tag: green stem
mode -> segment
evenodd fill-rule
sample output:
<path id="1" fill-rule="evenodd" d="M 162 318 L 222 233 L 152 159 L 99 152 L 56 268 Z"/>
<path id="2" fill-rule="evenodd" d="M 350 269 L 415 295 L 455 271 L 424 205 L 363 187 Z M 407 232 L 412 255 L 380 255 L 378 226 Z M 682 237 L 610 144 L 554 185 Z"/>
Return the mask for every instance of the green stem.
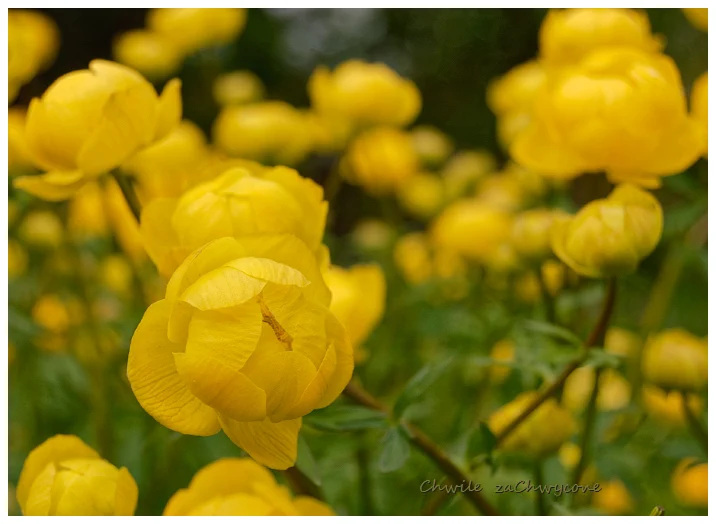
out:
<path id="1" fill-rule="evenodd" d="M 707 455 L 708 455 L 708 436 L 707 429 L 703 427 L 696 414 L 690 408 L 688 400 L 688 394 L 684 392 L 681 392 L 682 405 L 691 431 Z"/>
<path id="2" fill-rule="evenodd" d="M 536 503 L 536 507 L 537 515 L 543 516 L 547 515 L 547 507 L 546 503 L 545 494 L 538 488 L 536 495 L 537 495 L 535 503 Z M 535 475 L 535 484 L 538 486 L 544 486 L 544 478 L 543 465 L 542 461 L 539 460 L 535 462 L 534 477 Z"/>
<path id="3" fill-rule="evenodd" d="M 545 310 L 546 321 L 551 324 L 555 324 L 556 316 L 555 303 L 554 298 L 549 291 L 543 271 L 539 267 L 537 270 L 537 276 L 540 287 L 543 303 Z"/>
<path id="4" fill-rule="evenodd" d="M 138 223 L 140 222 L 141 210 L 141 205 L 138 198 L 130 178 L 116 170 L 111 173 L 116 181 L 131 211 Z"/>

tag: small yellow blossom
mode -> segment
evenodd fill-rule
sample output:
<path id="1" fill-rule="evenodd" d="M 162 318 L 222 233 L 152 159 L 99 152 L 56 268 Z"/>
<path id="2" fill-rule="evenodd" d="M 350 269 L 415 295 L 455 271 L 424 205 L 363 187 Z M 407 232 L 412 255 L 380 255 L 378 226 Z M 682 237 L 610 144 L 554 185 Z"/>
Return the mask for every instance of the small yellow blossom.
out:
<path id="1" fill-rule="evenodd" d="M 220 106 L 235 105 L 241 105 L 259 101 L 264 98 L 265 88 L 259 77 L 250 71 L 244 70 L 238 70 L 219 75 L 214 82 L 213 87 L 213 95 L 214 99 Z"/>
<path id="2" fill-rule="evenodd" d="M 161 80 L 177 72 L 181 66 L 183 56 L 171 41 L 158 33 L 142 29 L 138 29 L 122 33 L 113 43 L 113 55 L 118 62 L 138 71 L 149 79 Z"/>
<path id="3" fill-rule="evenodd" d="M 476 183 L 487 174 L 493 172 L 496 167 L 496 160 L 492 154 L 483 150 L 466 150 L 457 152 L 446 163 L 441 172 L 444 179 L 447 199 L 451 201 L 466 195 L 474 189 Z"/>
<path id="4" fill-rule="evenodd" d="M 19 227 L 19 237 L 30 246 L 45 248 L 56 248 L 62 243 L 64 236 L 64 231 L 62 223 L 57 214 L 49 210 L 40 210 L 27 213 Z"/>
<path id="5" fill-rule="evenodd" d="M 601 372 L 599 380 L 599 390 L 597 398 L 597 408 L 601 411 L 613 411 L 621 409 L 628 405 L 631 395 L 631 386 L 628 380 L 615 370 L 607 369 Z M 574 371 L 565 382 L 562 399 L 565 406 L 574 411 L 580 411 L 586 406 L 594 386 L 595 376 L 595 370 L 591 367 L 581 367 Z"/>
<path id="6" fill-rule="evenodd" d="M 76 193 L 69 202 L 67 225 L 69 231 L 74 237 L 81 238 L 85 238 L 104 237 L 109 231 L 109 226 L 107 214 L 105 207 L 104 190 L 97 181 L 93 181 L 86 184 L 78 189 Z"/>
<path id="7" fill-rule="evenodd" d="M 106 287 L 119 295 L 126 296 L 131 293 L 131 289 L 133 277 L 133 270 L 131 265 L 125 257 L 121 255 L 116 254 L 105 257 L 102 261 L 99 270 L 101 281 Z"/>
<path id="8" fill-rule="evenodd" d="M 411 177 L 398 187 L 396 194 L 398 201 L 403 209 L 413 216 L 424 219 L 428 219 L 435 215 L 443 205 L 445 200 L 443 179 L 438 175 L 431 173 L 422 172 Z"/>
<path id="9" fill-rule="evenodd" d="M 514 218 L 511 237 L 511 243 L 518 255 L 524 259 L 533 262 L 539 262 L 553 255 L 550 243 L 552 226 L 555 221 L 567 215 L 559 210 L 542 208 L 537 208 L 521 212 Z"/>
<path id="10" fill-rule="evenodd" d="M 645 345 L 642 360 L 642 369 L 645 380 L 653 384 L 666 389 L 676 389 L 684 391 L 693 391 L 702 389 L 706 386 L 708 378 L 708 347 L 706 339 L 699 338 L 682 329 L 675 328 L 663 331 L 649 338 Z"/>
<path id="11" fill-rule="evenodd" d="M 708 508 L 708 467 L 707 463 L 700 463 L 696 458 L 686 458 L 679 462 L 672 475 L 671 484 L 672 490 L 678 501 L 685 506 L 701 508 Z"/>
<path id="12" fill-rule="evenodd" d="M 405 280 L 412 284 L 419 284 L 429 279 L 433 273 L 431 249 L 426 234 L 419 232 L 415 232 L 401 236 L 396 242 L 393 253 L 394 262 Z"/>
<path id="13" fill-rule="evenodd" d="M 541 277 L 547 292 L 551 297 L 555 297 L 564 286 L 567 278 L 567 268 L 561 263 L 555 260 L 546 260 L 540 267 Z M 539 280 L 535 270 L 526 272 L 515 281 L 515 292 L 518 298 L 524 302 L 533 304 L 537 303 L 543 299 L 543 295 L 542 284 Z"/>
<path id="14" fill-rule="evenodd" d="M 444 133 L 438 129 L 431 126 L 422 125 L 414 127 L 410 132 L 414 147 L 422 164 L 426 167 L 436 167 L 442 165 L 452 153 L 454 149 L 453 141 Z"/>
<path id="15" fill-rule="evenodd" d="M 7 17 L 8 23 L 8 81 L 9 101 L 13 102 L 20 88 L 42 70 L 48 67 L 54 59 L 59 45 L 59 33 L 55 24 L 50 18 L 39 12 L 29 10 L 13 9 L 8 11 Z"/>
<path id="16" fill-rule="evenodd" d="M 558 449 L 558 455 L 560 463 L 568 470 L 577 466 L 581 456 L 581 449 L 579 445 L 573 442 L 566 442 Z"/>
<path id="17" fill-rule="evenodd" d="M 513 362 L 515 357 L 515 346 L 513 341 L 509 339 L 504 339 L 497 342 L 493 347 L 490 353 L 490 358 L 497 361 Z M 505 381 L 512 370 L 512 367 L 507 365 L 493 364 L 490 368 L 489 373 L 490 381 L 495 384 L 499 384 Z"/>
<path id="18" fill-rule="evenodd" d="M 642 399 L 645 411 L 657 422 L 667 426 L 682 427 L 686 425 L 687 421 L 687 416 L 684 410 L 683 396 L 681 392 L 673 390 L 668 392 L 655 386 L 645 385 L 642 390 Z M 700 397 L 694 394 L 687 394 L 687 402 L 690 410 L 694 413 L 700 413 L 703 407 L 703 403 Z"/>
<path id="19" fill-rule="evenodd" d="M 593 494 L 592 501 L 592 505 L 599 510 L 604 513 L 611 516 L 633 515 L 635 503 L 629 491 L 621 480 L 611 480 L 600 484 L 601 489 Z"/>
<path id="20" fill-rule="evenodd" d="M 635 355 L 640 349 L 642 342 L 640 337 L 636 334 L 626 329 L 615 327 L 610 327 L 606 334 L 604 346 L 607 352 L 624 357 L 630 357 Z"/>

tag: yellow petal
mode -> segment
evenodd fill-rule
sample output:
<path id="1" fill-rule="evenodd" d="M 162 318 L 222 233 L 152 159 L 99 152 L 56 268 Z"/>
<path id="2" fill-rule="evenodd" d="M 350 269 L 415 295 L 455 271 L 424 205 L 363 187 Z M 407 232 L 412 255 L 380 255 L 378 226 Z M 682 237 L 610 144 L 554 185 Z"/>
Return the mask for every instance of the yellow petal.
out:
<path id="1" fill-rule="evenodd" d="M 104 459 L 69 459 L 57 464 L 57 471 L 52 488 L 50 514 L 55 515 L 68 516 L 83 515 L 104 516 L 113 515 L 118 474 L 118 469 Z"/>
<path id="2" fill-rule="evenodd" d="M 216 194 L 207 192 L 200 196 L 194 198 L 193 193 L 189 192 L 178 202 L 177 210 L 172 217 L 172 224 L 182 244 L 189 246 L 200 246 L 210 240 L 223 237 L 233 236 L 233 229 L 230 215 L 226 212 L 226 200 Z"/>
<path id="3" fill-rule="evenodd" d="M 49 201 L 62 201 L 74 196 L 77 191 L 87 182 L 84 173 L 78 170 L 73 171 L 53 171 L 40 175 L 23 176 L 16 178 L 13 182 L 14 187 L 25 191 L 39 198 Z"/>
<path id="4" fill-rule="evenodd" d="M 242 304 L 258 295 L 267 283 L 249 276 L 245 273 L 227 265 L 225 265 L 202 276 L 186 289 L 180 299 L 202 311 L 232 307 Z"/>
<path id="5" fill-rule="evenodd" d="M 24 463 L 17 486 L 16 495 L 21 509 L 25 505 L 31 487 L 35 479 L 44 469 L 50 463 L 72 458 L 99 458 L 98 453 L 87 445 L 80 439 L 73 435 L 57 435 L 48 439 L 30 453 Z"/>
<path id="6" fill-rule="evenodd" d="M 654 155 L 649 158 L 644 170 L 650 173 L 660 175 L 669 175 L 679 173 L 685 170 L 698 160 L 703 149 L 703 139 L 698 125 L 692 118 L 685 118 L 680 126 L 671 133 L 662 141 Z"/>
<path id="7" fill-rule="evenodd" d="M 335 370 L 337 360 L 335 346 L 331 343 L 326 352 L 324 358 L 317 372 L 314 377 L 302 393 L 299 402 L 286 414 L 287 418 L 301 417 L 311 412 L 318 405 L 328 389 L 328 385 Z"/>
<path id="8" fill-rule="evenodd" d="M 245 451 L 257 462 L 273 469 L 284 470 L 294 465 L 297 454 L 297 444 L 298 434 L 302 423 L 301 419 L 286 420 L 278 423 L 273 423 L 268 419 L 258 422 L 239 422 L 219 415 L 222 427 L 231 440 Z"/>
<path id="9" fill-rule="evenodd" d="M 572 154 L 565 148 L 551 139 L 549 131 L 536 125 L 531 125 L 515 139 L 510 149 L 511 156 L 521 165 L 532 170 L 559 178 L 569 179 L 577 176 L 581 173 L 588 170 L 586 165 L 577 157 Z"/>
<path id="10" fill-rule="evenodd" d="M 182 115 L 181 81 L 176 78 L 167 82 L 159 98 L 155 140 L 160 140 L 168 134 L 180 123 Z"/>
<path id="11" fill-rule="evenodd" d="M 335 370 L 328 380 L 325 392 L 320 400 L 314 409 L 319 409 L 327 406 L 333 402 L 341 393 L 345 388 L 352 376 L 354 368 L 354 359 L 353 348 L 344 327 L 333 314 L 328 313 L 326 317 L 326 334 L 327 342 L 335 346 L 336 358 Z"/>
<path id="12" fill-rule="evenodd" d="M 46 137 L 45 135 L 48 131 L 48 127 L 46 124 L 46 104 L 38 98 L 34 98 L 30 103 L 27 114 L 27 118 L 25 126 L 25 134 L 33 162 L 44 169 L 51 171 L 69 171 L 76 168 L 73 155 L 46 149 L 43 145 L 48 140 L 52 140 L 54 136 Z"/>
<path id="13" fill-rule="evenodd" d="M 296 269 L 287 265 L 279 263 L 267 258 L 244 257 L 227 263 L 226 267 L 232 267 L 254 278 L 286 286 L 294 286 L 305 287 L 311 284 L 302 273 Z"/>
<path id="14" fill-rule="evenodd" d="M 188 514 L 191 516 L 268 516 L 274 514 L 274 508 L 259 497 L 242 493 L 237 493 L 226 496 L 213 498 L 197 507 Z"/>
<path id="15" fill-rule="evenodd" d="M 16 493 L 21 510 L 24 516 L 49 516 L 52 503 L 52 489 L 57 472 L 57 469 L 54 463 L 49 463 L 45 467 L 35 478 L 31 485 L 31 489 L 24 500 L 20 502 L 19 493 L 19 485 Z"/>
<path id="16" fill-rule="evenodd" d="M 171 222 L 171 217 L 176 207 L 177 199 L 154 199 L 142 208 L 139 228 L 142 239 L 142 243 L 151 259 L 162 275 L 170 276 L 178 264 L 171 249 L 179 244 L 179 240 Z"/>
<path id="17" fill-rule="evenodd" d="M 133 516 L 136 508 L 138 497 L 138 487 L 133 477 L 125 467 L 121 467 L 119 471 L 117 479 L 117 486 L 115 496 L 115 507 L 114 516 Z"/>
<path id="18" fill-rule="evenodd" d="M 167 340 L 167 327 L 170 305 L 167 300 L 161 300 L 149 306 L 131 341 L 127 369 L 128 378 L 135 396 L 144 409 L 159 422 L 172 430 L 186 434 L 206 436 L 215 434 L 220 428 L 215 412 L 192 394 L 180 377 L 176 369 L 173 353 L 183 351 L 183 347 Z"/>
<path id="19" fill-rule="evenodd" d="M 335 512 L 326 504 L 312 497 L 304 496 L 299 496 L 294 499 L 293 503 L 299 511 L 300 515 L 305 516 L 335 516 Z"/>

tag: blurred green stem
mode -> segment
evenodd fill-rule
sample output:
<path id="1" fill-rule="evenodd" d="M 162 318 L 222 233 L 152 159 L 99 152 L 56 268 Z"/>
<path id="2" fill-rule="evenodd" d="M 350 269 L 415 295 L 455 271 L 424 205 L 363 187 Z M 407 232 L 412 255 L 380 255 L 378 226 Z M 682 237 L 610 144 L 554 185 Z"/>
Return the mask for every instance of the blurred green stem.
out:
<path id="1" fill-rule="evenodd" d="M 601 372 L 601 368 L 595 369 L 594 382 L 584 417 L 584 426 L 581 437 L 579 446 L 581 451 L 579 461 L 573 472 L 572 484 L 579 484 L 587 464 L 591 441 L 594 431 L 594 425 L 596 417 Z M 576 496 L 571 500 L 575 501 Z"/>
<path id="2" fill-rule="evenodd" d="M 555 300 L 549 290 L 544 273 L 541 268 L 537 268 L 536 272 L 541 291 L 542 299 L 545 310 L 546 321 L 551 324 L 555 323 L 556 319 Z"/>
<path id="3" fill-rule="evenodd" d="M 694 436 L 701 446 L 706 454 L 708 455 L 708 436 L 707 429 L 703 427 L 702 423 L 699 420 L 697 415 L 692 411 L 688 401 L 688 394 L 684 392 L 681 392 L 681 398 L 683 407 L 690 429 Z"/>
<path id="4" fill-rule="evenodd" d="M 535 502 L 537 515 L 542 516 L 547 515 L 547 511 L 545 495 L 540 489 L 537 489 L 536 494 L 536 498 Z M 545 485 L 544 481 L 544 477 L 543 464 L 541 460 L 537 460 L 535 463 L 534 475 L 535 477 L 535 486 L 541 486 Z"/>
<path id="5" fill-rule="evenodd" d="M 338 167 L 337 161 L 333 161 L 329 170 L 329 172 L 324 184 L 324 196 L 325 200 L 331 203 L 339 192 L 343 182 L 343 178 Z"/>
<path id="6" fill-rule="evenodd" d="M 141 209 L 142 208 L 131 180 L 128 176 L 122 173 L 118 170 L 113 170 L 111 174 L 116 181 L 123 194 L 124 197 L 131 211 L 138 223 L 140 223 Z"/>

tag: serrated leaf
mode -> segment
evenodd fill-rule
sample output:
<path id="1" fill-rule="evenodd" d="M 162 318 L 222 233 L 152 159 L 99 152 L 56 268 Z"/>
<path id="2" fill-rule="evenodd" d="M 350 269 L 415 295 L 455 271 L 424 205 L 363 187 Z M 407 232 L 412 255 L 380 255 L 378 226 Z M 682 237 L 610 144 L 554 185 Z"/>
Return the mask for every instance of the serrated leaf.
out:
<path id="1" fill-rule="evenodd" d="M 427 391 L 445 371 L 452 362 L 451 357 L 440 361 L 427 364 L 410 379 L 401 393 L 395 402 L 393 412 L 396 418 L 400 418 L 408 406 L 423 396 Z"/>
<path id="2" fill-rule="evenodd" d="M 383 447 L 379 462 L 379 470 L 384 473 L 395 471 L 404 465 L 410 454 L 410 444 L 403 430 L 399 427 L 393 427 L 387 431 L 383 441 Z"/>
<path id="3" fill-rule="evenodd" d="M 547 336 L 551 338 L 564 341 L 575 347 L 581 347 L 583 344 L 582 340 L 574 333 L 567 329 L 550 323 L 533 320 L 525 320 L 523 323 L 524 327 L 529 331 Z"/>
<path id="4" fill-rule="evenodd" d="M 384 413 L 367 408 L 358 406 L 337 406 L 315 411 L 304 417 L 304 422 L 313 427 L 326 431 L 352 431 L 365 429 L 382 428 L 387 427 L 387 418 Z"/>
<path id="5" fill-rule="evenodd" d="M 495 436 L 485 422 L 480 422 L 479 426 L 473 430 L 468 440 L 466 452 L 468 461 L 470 461 L 479 456 L 490 456 L 494 449 L 497 441 Z"/>
<path id="6" fill-rule="evenodd" d="M 304 437 L 299 434 L 298 443 L 297 457 L 295 466 L 317 486 L 321 486 L 321 477 L 314 457 Z"/>

